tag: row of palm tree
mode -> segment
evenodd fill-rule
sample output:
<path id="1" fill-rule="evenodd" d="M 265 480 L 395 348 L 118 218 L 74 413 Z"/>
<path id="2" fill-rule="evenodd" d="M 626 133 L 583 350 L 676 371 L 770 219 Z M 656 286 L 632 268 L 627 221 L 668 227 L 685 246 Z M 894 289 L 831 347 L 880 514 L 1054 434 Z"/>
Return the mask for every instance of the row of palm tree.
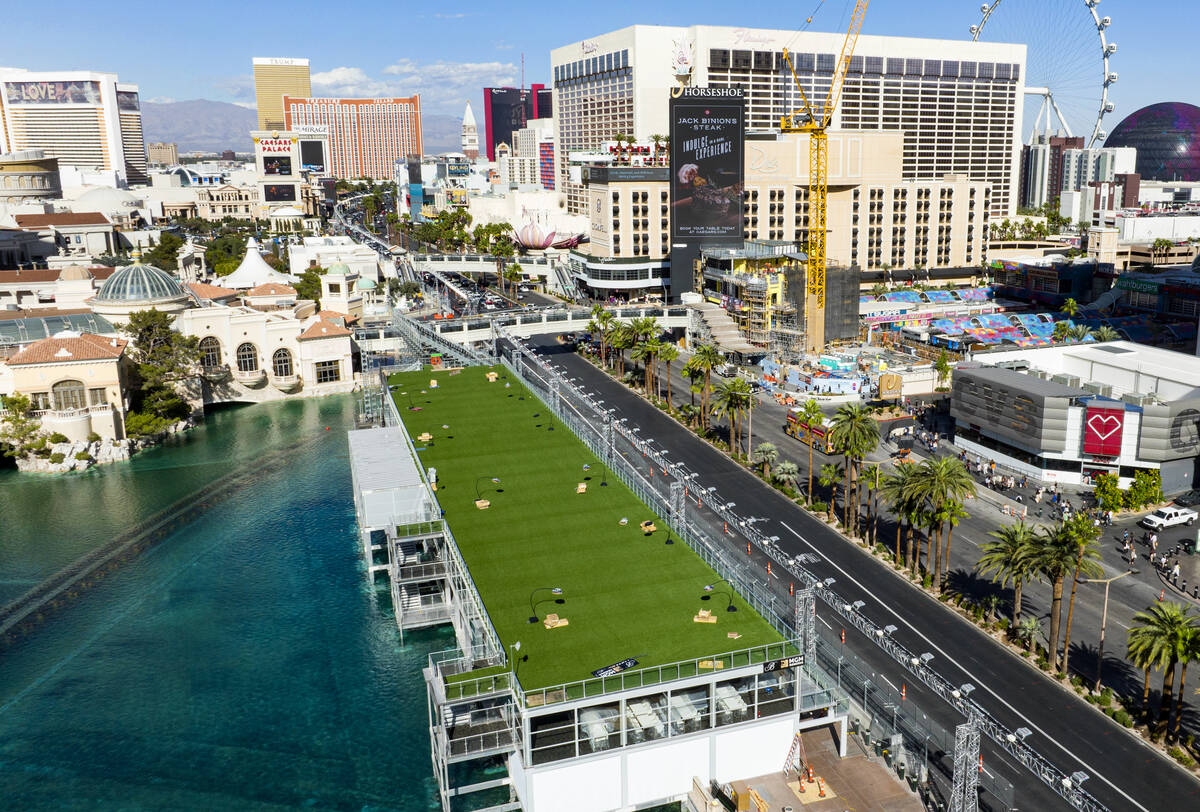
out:
<path id="1" fill-rule="evenodd" d="M 1051 667 L 1065 674 L 1069 666 L 1070 641 L 1076 592 L 1081 579 L 1099 577 L 1102 573 L 1097 542 L 1101 531 L 1088 516 L 1079 515 L 1036 531 L 1021 521 L 991 532 L 994 540 L 984 544 L 977 568 L 982 575 L 991 575 L 993 581 L 1005 586 L 1012 583 L 1014 592 L 1011 625 L 1014 630 L 1021 627 L 1021 604 L 1023 588 L 1027 583 L 1045 581 L 1051 585 L 1050 627 L 1047 642 L 1048 657 Z M 1066 579 L 1069 574 L 1071 583 L 1062 656 L 1060 661 L 1058 644 L 1061 626 L 1061 612 Z"/>
<path id="2" fill-rule="evenodd" d="M 948 573 L 953 530 L 962 519 L 968 516 L 964 506 L 966 500 L 975 495 L 975 482 L 961 461 L 953 457 L 934 457 L 917 464 L 903 464 L 892 474 L 884 478 L 881 487 L 882 494 L 898 518 L 895 551 L 896 561 L 900 560 L 902 538 L 906 536 L 904 559 L 906 567 L 916 576 L 920 565 L 921 556 L 919 531 L 925 535 L 925 570 L 935 591 L 940 593 L 944 575 Z"/>
<path id="3" fill-rule="evenodd" d="M 1200 661 L 1200 618 L 1191 613 L 1191 608 L 1172 602 L 1161 602 L 1133 615 L 1135 625 L 1130 628 L 1127 645 L 1127 656 L 1132 663 L 1144 671 L 1142 709 L 1147 725 L 1152 723 L 1149 699 L 1151 670 L 1162 669 L 1163 683 L 1158 722 L 1161 732 L 1167 734 L 1169 740 L 1177 740 L 1184 710 L 1184 693 L 1189 663 Z M 1181 665 L 1178 696 L 1175 692 L 1175 673 Z"/>

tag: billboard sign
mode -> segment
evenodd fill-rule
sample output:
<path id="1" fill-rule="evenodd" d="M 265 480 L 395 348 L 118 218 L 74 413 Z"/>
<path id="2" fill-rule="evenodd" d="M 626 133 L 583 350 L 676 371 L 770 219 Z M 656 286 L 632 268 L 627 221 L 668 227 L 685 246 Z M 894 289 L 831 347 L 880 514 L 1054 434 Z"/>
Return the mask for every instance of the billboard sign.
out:
<path id="1" fill-rule="evenodd" d="M 802 654 L 792 655 L 792 656 L 774 660 L 767 661 L 763 663 L 763 672 L 768 673 L 798 667 L 804 666 L 804 657 Z"/>
<path id="2" fill-rule="evenodd" d="M 294 142 L 292 138 L 259 138 L 256 142 L 259 149 L 263 154 L 273 154 L 290 153 Z"/>
<path id="3" fill-rule="evenodd" d="M 634 658 L 628 658 L 613 664 L 593 671 L 593 675 L 597 677 L 606 677 L 615 675 L 634 667 L 638 666 L 638 660 Z"/>
<path id="4" fill-rule="evenodd" d="M 291 158 L 287 156 L 275 156 L 271 157 L 264 157 L 263 162 L 263 175 L 277 175 L 288 176 L 292 175 L 292 169 Z"/>
<path id="5" fill-rule="evenodd" d="M 266 202 L 296 202 L 296 186 L 291 184 L 269 184 L 263 186 L 263 197 Z"/>
<path id="6" fill-rule="evenodd" d="M 296 125 L 291 127 L 289 131 L 297 135 L 328 135 L 329 129 L 326 125 Z"/>
<path id="7" fill-rule="evenodd" d="M 101 100 L 100 83 L 93 81 L 80 81 L 76 82 L 6 82 L 6 102 L 11 105 L 76 104 L 100 104 Z"/>
<path id="8" fill-rule="evenodd" d="M 742 244 L 743 239 L 742 197 L 744 178 L 744 100 L 742 88 L 682 88 L 670 101 L 671 219 L 671 240 Z"/>
<path id="9" fill-rule="evenodd" d="M 468 205 L 468 190 L 455 188 L 446 189 L 447 204 L 451 206 L 462 207 Z"/>
<path id="10" fill-rule="evenodd" d="M 310 140 L 301 140 L 300 145 L 300 161 L 302 169 L 322 174 L 325 170 L 324 145 L 322 141 Z"/>
<path id="11" fill-rule="evenodd" d="M 892 373 L 880 374 L 879 381 L 879 399 L 884 400 L 897 399 L 901 397 L 902 393 L 903 378 L 898 374 Z"/>
<path id="12" fill-rule="evenodd" d="M 1089 405 L 1085 411 L 1083 452 L 1089 456 L 1120 457 L 1124 419 L 1124 408 L 1104 407 Z"/>

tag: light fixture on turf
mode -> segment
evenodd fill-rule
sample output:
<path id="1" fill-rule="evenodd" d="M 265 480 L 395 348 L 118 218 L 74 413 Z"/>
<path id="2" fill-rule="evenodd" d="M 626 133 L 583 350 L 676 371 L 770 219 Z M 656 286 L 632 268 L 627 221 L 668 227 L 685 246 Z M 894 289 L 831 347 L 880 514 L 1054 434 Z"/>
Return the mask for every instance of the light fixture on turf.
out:
<path id="1" fill-rule="evenodd" d="M 700 597 L 701 600 L 706 601 L 711 599 L 712 595 L 707 593 L 713 593 L 716 586 L 721 582 L 730 583 L 725 579 L 718 579 L 718 581 L 705 585 L 704 588 L 705 594 Z M 738 611 L 733 602 L 733 592 L 731 590 L 714 593 L 726 596 L 728 600 L 728 604 L 726 608 L 726 612 L 734 612 Z"/>
<path id="2" fill-rule="evenodd" d="M 534 597 L 538 592 L 546 590 L 550 591 L 553 596 L 561 596 L 563 592 L 562 587 L 538 587 L 531 591 L 529 598 L 530 610 L 530 615 L 528 619 L 528 623 L 533 624 L 539 622 Z M 555 597 L 554 602 L 560 605 L 565 603 L 565 599 L 559 597 Z"/>
<path id="3" fill-rule="evenodd" d="M 496 477 L 490 477 L 485 475 L 477 478 L 475 484 L 477 496 L 477 500 L 482 498 L 480 486 L 480 483 L 490 479 L 493 484 L 500 484 L 501 480 Z"/>

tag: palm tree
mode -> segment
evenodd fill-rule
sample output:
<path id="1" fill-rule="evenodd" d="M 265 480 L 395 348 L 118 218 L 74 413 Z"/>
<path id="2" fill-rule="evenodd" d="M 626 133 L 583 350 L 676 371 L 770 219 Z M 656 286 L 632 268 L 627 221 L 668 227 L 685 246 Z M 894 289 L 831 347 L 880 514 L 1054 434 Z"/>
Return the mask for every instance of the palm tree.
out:
<path id="1" fill-rule="evenodd" d="M 1096 342 L 1106 342 L 1120 340 L 1120 335 L 1115 329 L 1108 325 L 1101 325 L 1091 332 Z"/>
<path id="2" fill-rule="evenodd" d="M 947 501 L 941 516 L 942 522 L 946 532 L 945 544 L 943 550 L 943 562 L 941 571 L 946 578 L 949 574 L 950 552 L 953 531 L 961 519 L 970 517 L 960 501 L 952 499 Z"/>
<path id="3" fill-rule="evenodd" d="M 1065 523 L 1078 550 L 1075 565 L 1071 593 L 1069 601 L 1061 670 L 1064 674 L 1068 673 L 1069 647 L 1072 625 L 1073 611 L 1078 583 L 1081 575 L 1088 579 L 1103 576 L 1103 570 L 1100 564 L 1100 553 L 1096 543 L 1101 533 L 1099 528 L 1087 515 L 1075 515 Z"/>
<path id="4" fill-rule="evenodd" d="M 671 364 L 679 357 L 679 350 L 677 346 L 670 342 L 662 343 L 658 351 L 658 359 L 665 364 L 666 372 L 666 398 L 668 411 L 671 409 L 671 380 L 670 376 Z"/>
<path id="5" fill-rule="evenodd" d="M 607 367 L 608 353 L 608 344 L 616 324 L 616 319 L 612 312 L 605 309 L 599 304 L 595 304 L 591 310 L 592 318 L 588 326 L 588 330 L 599 339 L 602 363 Z"/>
<path id="6" fill-rule="evenodd" d="M 739 433 L 738 425 L 741 409 L 742 395 L 736 379 L 722 381 L 713 393 L 714 399 L 712 414 L 727 418 L 729 425 L 729 447 L 732 454 L 737 454 Z"/>
<path id="7" fill-rule="evenodd" d="M 1193 632 L 1196 627 L 1196 618 L 1190 615 L 1190 609 L 1174 602 L 1165 602 L 1152 605 L 1148 610 L 1134 614 L 1135 625 L 1129 629 L 1127 648 L 1130 659 L 1145 671 L 1143 706 L 1148 724 L 1151 716 L 1149 706 L 1149 673 L 1152 668 L 1162 668 L 1164 673 L 1162 696 L 1160 707 L 1160 721 L 1165 723 L 1169 716 L 1174 693 L 1175 669 Z"/>
<path id="8" fill-rule="evenodd" d="M 1053 329 L 1052 337 L 1054 341 L 1064 341 L 1069 338 L 1070 332 L 1072 326 L 1070 322 L 1064 320 L 1056 322 Z"/>
<path id="9" fill-rule="evenodd" d="M 857 508 L 857 473 L 863 459 L 877 447 L 879 438 L 877 421 L 873 418 L 868 408 L 860 404 L 845 404 L 838 409 L 831 421 L 830 439 L 845 458 L 846 478 L 844 513 L 844 525 L 852 537 L 856 535 L 858 522 L 857 509 L 851 510 L 852 506 Z"/>
<path id="10" fill-rule="evenodd" d="M 939 355 L 934 365 L 934 369 L 936 373 L 939 387 L 944 387 L 949 377 L 952 370 L 948 354 L 945 350 L 942 350 Z"/>
<path id="11" fill-rule="evenodd" d="M 1183 696 L 1185 692 L 1187 669 L 1190 662 L 1195 661 L 1200 661 L 1200 627 L 1191 624 L 1181 636 L 1180 651 L 1181 675 L 1180 679 L 1177 706 L 1173 723 L 1171 724 L 1170 739 L 1178 741 L 1184 706 Z"/>
<path id="12" fill-rule="evenodd" d="M 1052 670 L 1058 670 L 1058 646 L 1063 588 L 1066 574 L 1071 571 L 1077 560 L 1079 549 L 1071 531 L 1060 521 L 1056 526 L 1049 528 L 1042 528 L 1035 554 L 1038 572 L 1052 584 L 1052 598 L 1048 644 L 1049 657 Z"/>
<path id="13" fill-rule="evenodd" d="M 773 444 L 769 442 L 760 443 L 754 450 L 753 457 L 755 463 L 763 466 L 763 476 L 769 480 L 770 478 L 770 468 L 778 458 L 779 454 L 778 448 Z"/>
<path id="14" fill-rule="evenodd" d="M 1020 623 L 1023 583 L 1035 574 L 1032 556 L 1035 538 L 1033 530 L 1021 520 L 1015 525 L 1005 526 L 989 533 L 997 541 L 985 542 L 981 548 L 982 554 L 976 566 L 978 572 L 982 575 L 991 575 L 991 580 L 1003 587 L 1012 582 L 1014 593 L 1011 626 L 1015 631 Z"/>
<path id="15" fill-rule="evenodd" d="M 1070 328 L 1066 336 L 1071 340 L 1077 342 L 1083 342 L 1091 335 L 1091 331 L 1085 324 L 1079 324 Z"/>
<path id="16" fill-rule="evenodd" d="M 623 377 L 625 369 L 625 360 L 624 351 L 634 346 L 637 341 L 629 324 L 625 323 L 616 326 L 613 330 L 609 342 L 610 346 L 617 351 L 618 369 L 618 375 Z"/>
<path id="17" fill-rule="evenodd" d="M 929 542 L 931 553 L 926 560 L 927 567 L 932 573 L 935 591 L 940 592 L 942 539 L 941 532 L 952 521 L 951 517 L 957 518 L 962 503 L 975 493 L 975 482 L 959 459 L 952 457 L 941 457 L 923 460 L 910 480 L 911 494 L 916 502 L 924 504 L 930 515 L 931 535 Z M 951 510 L 952 503 L 958 503 L 959 507 Z"/>
<path id="18" fill-rule="evenodd" d="M 655 356 L 662 345 L 655 339 L 642 340 L 634 346 L 631 355 L 633 361 L 642 361 L 644 373 L 644 388 L 646 397 L 650 398 L 653 378 L 653 369 Z"/>
<path id="19" fill-rule="evenodd" d="M 1032 616 L 1022 619 L 1016 629 L 1016 637 L 1024 642 L 1027 650 L 1032 650 L 1037 635 L 1041 630 L 1040 621 L 1037 617 Z"/>
<path id="20" fill-rule="evenodd" d="M 1073 319 L 1077 315 L 1079 308 L 1077 301 L 1072 298 L 1067 298 L 1060 307 L 1060 312 Z"/>
<path id="21" fill-rule="evenodd" d="M 878 507 L 878 500 L 883 468 L 878 463 L 864 466 L 860 472 L 860 482 L 866 483 L 868 497 L 867 501 L 868 517 L 868 527 L 867 536 L 870 545 L 875 545 L 877 533 Z M 899 558 L 897 553 L 897 564 Z"/>
<path id="22" fill-rule="evenodd" d="M 815 399 L 810 398 L 798 409 L 796 413 L 799 420 L 809 426 L 808 439 L 809 453 L 808 476 L 807 504 L 811 504 L 812 500 L 813 477 L 814 473 L 813 456 L 814 428 L 823 424 L 824 416 L 819 404 Z"/>
<path id="23" fill-rule="evenodd" d="M 881 487 L 883 497 L 890 505 L 897 518 L 895 558 L 900 562 L 900 551 L 903 532 L 907 521 L 906 565 L 915 571 L 913 563 L 913 553 L 914 511 L 916 503 L 912 496 L 911 478 L 916 469 L 914 465 L 899 465 L 894 473 L 885 477 Z"/>
<path id="24" fill-rule="evenodd" d="M 699 344 L 696 348 L 692 359 L 695 363 L 697 368 L 703 372 L 704 381 L 702 399 L 702 409 L 704 425 L 708 426 L 707 417 L 709 410 L 709 402 L 711 391 L 711 372 L 723 362 L 724 358 L 713 344 Z"/>
<path id="25" fill-rule="evenodd" d="M 682 373 L 689 381 L 690 404 L 695 407 L 695 397 L 696 393 L 702 391 L 702 387 L 701 383 L 706 375 L 696 361 L 696 356 L 692 355 L 684 365 Z"/>
<path id="26" fill-rule="evenodd" d="M 832 463 L 825 463 L 818 473 L 818 481 L 824 487 L 830 488 L 830 496 L 827 508 L 827 519 L 831 524 L 834 520 L 834 506 L 837 484 L 843 480 L 843 468 L 840 464 Z"/>
<path id="27" fill-rule="evenodd" d="M 796 485 L 799 474 L 798 466 L 794 462 L 788 461 L 783 461 L 776 466 L 772 474 L 774 480 L 785 487 L 794 489 Z"/>

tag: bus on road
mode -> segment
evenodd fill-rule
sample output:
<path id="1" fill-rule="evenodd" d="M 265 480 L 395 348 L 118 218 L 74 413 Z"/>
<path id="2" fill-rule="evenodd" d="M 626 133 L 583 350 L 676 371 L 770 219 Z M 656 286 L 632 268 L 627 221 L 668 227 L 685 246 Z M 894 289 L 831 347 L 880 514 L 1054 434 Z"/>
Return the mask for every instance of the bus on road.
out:
<path id="1" fill-rule="evenodd" d="M 824 425 L 813 427 L 802 421 L 794 410 L 789 410 L 786 416 L 785 432 L 790 436 L 808 444 L 812 437 L 812 446 L 826 454 L 834 454 L 834 449 L 829 437 L 829 428 Z"/>

